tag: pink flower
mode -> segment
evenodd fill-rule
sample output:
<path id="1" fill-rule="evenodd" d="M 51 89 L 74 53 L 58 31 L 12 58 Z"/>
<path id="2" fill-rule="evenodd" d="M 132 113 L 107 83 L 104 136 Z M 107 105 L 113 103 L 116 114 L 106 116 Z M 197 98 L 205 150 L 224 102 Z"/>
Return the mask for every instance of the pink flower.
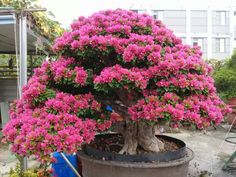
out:
<path id="1" fill-rule="evenodd" d="M 78 48 L 79 46 L 79 42 L 76 40 L 74 40 L 71 44 L 71 49 L 74 50 Z"/>
<path id="2" fill-rule="evenodd" d="M 84 67 L 75 67 L 74 72 L 75 70 L 76 75 L 75 79 L 75 83 L 76 83 L 83 86 L 84 85 L 85 85 L 88 75 L 87 72 L 82 68 Z"/>

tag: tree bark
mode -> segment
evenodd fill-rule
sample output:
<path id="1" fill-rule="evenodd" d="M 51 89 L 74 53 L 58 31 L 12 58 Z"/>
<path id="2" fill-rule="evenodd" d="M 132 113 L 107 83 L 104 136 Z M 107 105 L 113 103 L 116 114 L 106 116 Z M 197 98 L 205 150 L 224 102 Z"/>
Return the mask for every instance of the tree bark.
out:
<path id="1" fill-rule="evenodd" d="M 127 154 L 132 155 L 136 154 L 138 144 L 137 131 L 138 131 L 137 124 L 135 123 L 131 124 L 127 124 L 125 128 L 125 131 L 123 132 L 122 133 L 124 137 L 124 145 L 120 152 L 118 153 L 123 154 Z"/>
<path id="2" fill-rule="evenodd" d="M 122 133 L 124 137 L 124 145 L 120 152 L 118 153 L 123 154 L 127 154 L 132 155 L 137 154 L 137 149 L 138 145 L 142 147 L 145 151 L 150 152 L 158 152 L 164 149 L 164 143 L 159 140 L 155 135 L 155 129 L 154 125 L 148 125 L 148 124 L 144 122 L 141 122 L 137 123 L 133 123 L 127 124 L 125 129 Z"/>
<path id="3" fill-rule="evenodd" d="M 117 97 L 118 95 L 119 101 L 110 101 L 110 104 L 114 110 L 116 112 L 121 115 L 124 119 L 125 126 L 124 127 L 120 127 L 118 132 L 122 134 L 124 138 L 124 145 L 120 152 L 118 153 L 123 154 L 127 154 L 132 155 L 137 154 L 137 149 L 138 145 L 142 147 L 145 151 L 150 152 L 158 152 L 164 149 L 164 145 L 155 135 L 155 127 L 154 125 L 150 125 L 144 122 L 131 122 L 130 119 L 128 112 L 128 107 L 129 107 L 133 104 L 133 100 L 128 98 L 130 93 L 127 90 L 117 89 L 116 92 Z M 136 95 L 138 98 L 138 93 L 135 93 L 131 96 L 135 97 Z"/>
<path id="4" fill-rule="evenodd" d="M 144 149 L 149 152 L 158 152 L 164 149 L 164 143 L 159 140 L 155 135 L 155 129 L 154 125 L 148 125 L 147 123 L 143 122 L 139 122 L 138 125 L 138 144 Z"/>

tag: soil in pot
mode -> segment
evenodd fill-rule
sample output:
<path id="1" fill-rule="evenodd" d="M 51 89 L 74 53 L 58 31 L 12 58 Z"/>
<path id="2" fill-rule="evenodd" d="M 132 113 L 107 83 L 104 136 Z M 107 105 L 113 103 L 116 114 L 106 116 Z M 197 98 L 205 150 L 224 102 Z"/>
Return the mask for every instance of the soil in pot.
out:
<path id="1" fill-rule="evenodd" d="M 90 144 L 90 146 L 101 151 L 106 151 L 110 152 L 117 153 L 120 151 L 124 144 L 124 140 L 122 136 L 123 135 L 118 134 L 115 136 L 109 136 L 96 138 L 95 141 Z M 177 151 L 176 150 L 180 148 L 182 147 L 178 144 L 174 142 L 169 141 L 162 137 L 158 137 L 164 144 L 164 149 L 159 152 Z M 138 146 L 137 154 L 144 154 L 148 153 L 140 146 Z"/>
<path id="2" fill-rule="evenodd" d="M 170 137 L 162 135 L 156 137 L 164 143 L 164 149 L 161 151 L 157 153 L 153 153 L 145 151 L 141 146 L 138 146 L 137 153 L 136 155 L 129 155 L 119 154 L 119 152 L 122 148 L 124 144 L 124 138 L 119 134 L 102 134 L 104 135 L 100 135 L 96 136 L 95 141 L 94 141 L 88 145 L 83 146 L 83 151 L 88 155 L 97 159 L 118 161 L 129 162 L 151 162 L 155 161 L 162 162 L 166 162 L 171 160 L 175 160 L 181 158 L 186 155 L 186 147 L 185 143 L 180 140 Z"/>

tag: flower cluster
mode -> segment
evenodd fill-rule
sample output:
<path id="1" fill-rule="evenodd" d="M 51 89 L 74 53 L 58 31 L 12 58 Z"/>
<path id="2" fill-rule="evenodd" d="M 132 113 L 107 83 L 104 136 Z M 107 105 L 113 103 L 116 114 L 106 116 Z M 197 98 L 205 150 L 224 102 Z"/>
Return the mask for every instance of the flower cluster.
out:
<path id="1" fill-rule="evenodd" d="M 174 58 L 173 54 L 169 54 L 165 56 L 167 58 L 164 60 L 158 61 L 158 64 L 153 66 L 149 68 L 149 71 L 152 77 L 167 77 L 174 74 L 174 75 L 184 73 L 194 72 L 200 74 L 204 75 L 208 75 L 211 71 L 211 67 L 207 65 L 201 60 L 199 58 L 190 56 L 185 56 L 188 55 L 184 52 L 180 52 L 180 50 L 177 55 Z M 156 54 L 157 53 L 152 53 L 152 57 L 149 57 L 148 59 L 153 61 L 154 60 L 157 58 L 159 58 L 159 54 L 157 57 Z"/>
<path id="2" fill-rule="evenodd" d="M 45 93 L 46 93 L 46 86 L 36 81 L 34 82 L 33 83 L 31 79 L 31 81 L 28 85 L 23 88 L 23 98 L 25 101 L 26 99 L 28 103 L 33 105 L 35 104 L 34 101 L 35 99 L 39 98 L 39 96 Z"/>
<path id="3" fill-rule="evenodd" d="M 164 43 L 169 44 L 175 43 L 176 44 L 180 44 L 181 40 L 175 37 L 172 31 L 168 30 L 160 21 L 154 21 L 150 16 L 146 15 L 139 15 L 135 13 L 117 9 L 119 10 L 113 11 L 104 11 L 93 15 L 87 19 L 83 18 L 79 18 L 78 21 L 74 22 L 71 26 L 72 28 L 72 32 L 67 32 L 61 37 L 57 39 L 53 47 L 54 51 L 64 54 L 70 51 L 78 53 L 82 56 L 87 57 L 86 59 L 89 60 L 88 54 L 92 51 L 96 54 L 101 53 L 106 54 L 110 48 L 114 49 L 116 53 L 122 55 L 124 62 L 130 62 L 133 60 L 138 59 L 143 60 L 146 56 L 156 54 L 160 60 L 161 56 L 162 46 Z M 104 55 L 100 55 L 103 60 L 102 56 Z"/>
<path id="4" fill-rule="evenodd" d="M 13 143 L 12 151 L 20 155 L 25 156 L 34 155 L 42 162 L 51 161 L 50 154 L 55 151 L 71 153 L 76 152 L 80 147 L 82 142 L 86 142 L 88 143 L 94 138 L 96 131 L 103 131 L 111 127 L 111 121 L 107 119 L 107 117 L 100 113 L 101 111 L 101 105 L 94 98 L 91 94 L 78 95 L 74 95 L 58 92 L 55 97 L 47 100 L 43 107 L 33 109 L 25 107 L 29 104 L 25 104 L 23 100 L 19 100 L 13 104 L 10 111 L 11 121 L 6 126 L 3 131 L 5 141 Z"/>
<path id="5" fill-rule="evenodd" d="M 229 108 L 225 107 L 225 104 L 216 96 L 212 96 L 208 98 L 196 96 L 191 96 L 181 101 L 177 95 L 172 93 L 166 92 L 160 99 L 156 96 L 149 96 L 144 99 L 139 100 L 137 103 L 129 108 L 129 113 L 133 121 L 137 121 L 144 120 L 152 122 L 155 122 L 171 120 L 174 124 L 178 125 L 181 121 L 185 121 L 196 125 L 199 129 L 208 127 L 211 123 L 216 125 L 220 123 L 223 118 L 223 114 L 229 112 Z"/>
<path id="6" fill-rule="evenodd" d="M 142 72 L 140 72 L 136 70 L 131 71 L 125 68 L 123 68 L 119 65 L 114 65 L 116 66 L 106 68 L 103 70 L 99 76 L 95 77 L 94 82 L 97 86 L 97 88 L 99 84 L 103 86 L 100 87 L 104 87 L 104 84 L 108 84 L 105 86 L 107 86 L 106 89 L 108 89 L 107 87 L 112 86 L 110 87 L 117 88 L 127 86 L 128 86 L 133 83 L 136 87 L 141 89 L 145 89 L 147 85 L 147 79 L 143 76 Z"/>
<path id="7" fill-rule="evenodd" d="M 203 94 L 207 93 L 211 93 L 215 92 L 214 82 L 212 78 L 208 76 L 193 74 L 187 73 L 189 74 L 179 74 L 174 77 L 169 78 L 167 79 L 163 79 L 159 81 L 156 83 L 159 88 L 168 88 L 173 90 L 171 91 L 177 91 L 178 93 L 178 90 L 183 92 L 184 90 L 191 91 L 194 93 L 199 93 Z"/>
<path id="8" fill-rule="evenodd" d="M 143 99 L 139 100 L 136 104 L 129 108 L 129 113 L 133 121 L 138 121 L 143 119 L 149 121 L 157 122 L 163 120 L 165 121 L 170 120 L 175 121 L 179 121 L 183 120 L 184 116 L 184 107 L 176 102 L 176 104 L 171 104 L 165 103 L 160 100 L 159 100 L 157 96 L 150 96 Z M 170 100 L 174 101 L 175 99 L 170 98 L 169 99 L 167 94 L 166 94 L 164 99 L 166 100 Z"/>
<path id="9" fill-rule="evenodd" d="M 83 86 L 87 83 L 86 82 L 88 76 L 87 72 L 82 68 L 84 67 L 73 67 L 75 64 L 76 63 L 74 58 L 60 58 L 60 59 L 52 63 L 51 62 L 50 68 L 49 70 L 52 76 L 55 83 L 60 84 L 73 84 L 76 86 Z"/>
<path id="10" fill-rule="evenodd" d="M 47 162 L 51 160 L 51 153 L 58 151 L 63 151 L 69 153 L 76 152 L 81 145 L 83 141 L 89 142 L 95 137 L 96 122 L 92 120 L 88 119 L 83 121 L 76 116 L 66 113 L 61 113 L 57 115 L 48 113 L 43 109 L 36 109 L 30 116 L 26 116 L 27 113 L 23 113 L 18 115 L 17 119 L 12 119 L 6 126 L 3 131 L 4 135 L 5 135 L 4 140 L 13 143 L 12 151 L 22 156 L 28 156 L 33 155 L 37 158 L 42 162 Z M 73 146 L 70 145 L 73 144 Z"/>
<path id="11" fill-rule="evenodd" d="M 87 115 L 88 117 L 87 111 L 93 112 L 95 113 L 96 111 L 99 112 L 101 111 L 101 105 L 95 100 L 94 99 L 93 95 L 89 93 L 90 94 L 77 95 L 73 95 L 66 93 L 58 92 L 55 97 L 55 98 L 50 99 L 45 102 L 45 107 L 48 113 L 49 112 L 56 114 L 59 112 L 74 114 L 78 115 L 79 117 L 83 116 L 85 119 Z"/>
<path id="12" fill-rule="evenodd" d="M 197 95 L 191 96 L 183 100 L 181 104 L 185 107 L 185 110 L 184 121 L 189 122 L 195 124 L 198 128 L 202 128 L 210 126 L 210 124 L 218 124 L 222 121 L 223 117 L 223 115 L 231 111 L 230 108 L 226 107 L 223 101 L 220 100 L 219 97 L 213 94 L 206 98 L 205 96 L 201 95 Z"/>

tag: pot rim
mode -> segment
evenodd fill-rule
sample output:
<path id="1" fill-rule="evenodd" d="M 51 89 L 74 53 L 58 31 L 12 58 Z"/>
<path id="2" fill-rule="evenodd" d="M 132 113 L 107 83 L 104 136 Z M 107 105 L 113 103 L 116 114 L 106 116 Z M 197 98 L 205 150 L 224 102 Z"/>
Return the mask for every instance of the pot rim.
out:
<path id="1" fill-rule="evenodd" d="M 105 160 L 99 160 L 92 157 L 88 155 L 81 151 L 80 150 L 77 154 L 82 160 L 86 160 L 92 162 L 104 165 L 110 165 L 119 167 L 123 167 L 140 168 L 160 168 L 176 166 L 181 165 L 187 163 L 193 159 L 194 157 L 194 153 L 190 148 L 186 148 L 186 152 L 187 152 L 185 156 L 179 159 L 169 161 L 165 162 L 130 162 Z"/>

